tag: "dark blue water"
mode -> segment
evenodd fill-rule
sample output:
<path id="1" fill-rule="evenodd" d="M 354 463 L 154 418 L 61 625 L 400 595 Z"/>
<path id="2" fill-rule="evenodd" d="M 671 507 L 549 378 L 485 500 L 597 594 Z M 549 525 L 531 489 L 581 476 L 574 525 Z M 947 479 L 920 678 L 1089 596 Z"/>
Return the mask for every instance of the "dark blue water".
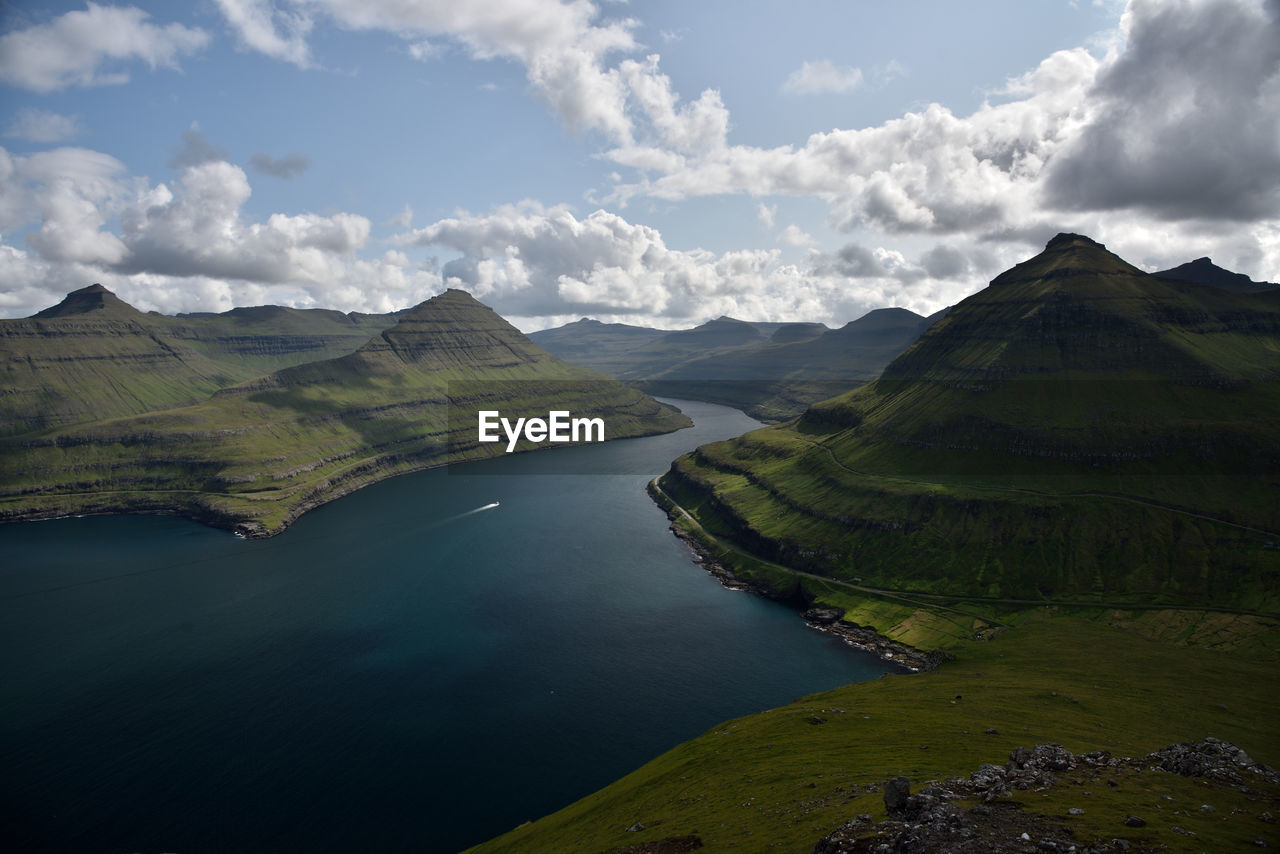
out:
<path id="1" fill-rule="evenodd" d="M 0 527 L 0 844 L 6 850 L 123 852 L 454 851 L 564 806 L 724 719 L 779 705 L 802 695 L 878 675 L 889 667 L 810 629 L 784 607 L 723 588 L 698 567 L 644 492 L 645 482 L 686 449 L 758 426 L 734 409 L 681 401 L 698 426 L 672 435 L 545 452 L 395 478 L 318 509 L 272 540 L 247 541 L 190 522 L 162 517 L 97 517 Z M 637 472 L 606 475 L 534 473 L 554 453 L 558 470 Z"/>

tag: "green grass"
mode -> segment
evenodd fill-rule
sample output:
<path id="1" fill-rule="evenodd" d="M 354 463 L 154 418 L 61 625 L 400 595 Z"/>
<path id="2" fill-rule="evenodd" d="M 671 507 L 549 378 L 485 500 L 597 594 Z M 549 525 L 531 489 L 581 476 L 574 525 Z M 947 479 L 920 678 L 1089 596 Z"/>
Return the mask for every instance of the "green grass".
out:
<path id="1" fill-rule="evenodd" d="M 806 851 L 824 834 L 862 811 L 884 818 L 878 784 L 889 778 L 906 774 L 916 789 L 927 781 L 968 774 L 984 762 L 1002 763 L 1013 748 L 1055 741 L 1076 752 L 1110 749 L 1115 755 L 1139 756 L 1177 742 L 1215 736 L 1238 744 L 1259 762 L 1280 763 L 1280 733 L 1273 724 L 1280 687 L 1273 665 L 1237 655 L 1169 646 L 1118 628 L 1039 612 L 1027 615 L 1022 625 L 984 641 L 966 641 L 955 648 L 957 658 L 928 673 L 885 677 L 804 698 L 781 708 L 725 723 L 665 754 L 608 787 L 564 809 L 473 849 L 478 852 L 523 851 L 596 852 L 678 836 L 697 835 L 710 851 Z M 1173 809 L 1197 801 L 1195 781 L 1147 775 L 1142 785 L 1094 788 L 1080 825 L 1115 837 L 1113 818 L 1143 809 L 1150 819 L 1152 801 L 1169 793 Z M 1253 838 L 1268 831 L 1252 817 L 1236 820 L 1234 831 L 1216 827 L 1230 815 L 1231 801 L 1219 801 L 1215 816 L 1177 817 L 1177 824 L 1201 833 L 1200 840 Z M 1036 806 L 1061 813 L 1072 793 L 1051 790 Z M 645 831 L 626 831 L 639 822 Z"/>
<path id="2" fill-rule="evenodd" d="M 497 408 L 507 417 L 546 415 L 549 409 L 566 409 L 578 417 L 604 417 L 610 438 L 666 432 L 689 424 L 687 417 L 610 378 L 557 360 L 537 348 L 497 315 L 462 292 L 451 291 L 418 307 L 358 350 L 341 358 L 303 364 L 223 390 L 194 405 L 56 429 L 34 437 L 0 439 L 0 519 L 27 519 L 76 513 L 173 512 L 259 536 L 277 533 L 304 511 L 379 479 L 423 468 L 500 455 L 506 443 L 479 445 L 476 440 L 476 410 Z"/>

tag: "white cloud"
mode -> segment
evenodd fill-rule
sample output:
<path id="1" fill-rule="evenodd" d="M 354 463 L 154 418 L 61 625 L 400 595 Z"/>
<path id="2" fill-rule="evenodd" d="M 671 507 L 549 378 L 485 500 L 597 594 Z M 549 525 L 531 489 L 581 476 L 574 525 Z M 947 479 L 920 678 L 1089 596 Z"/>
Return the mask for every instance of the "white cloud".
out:
<path id="1" fill-rule="evenodd" d="M 890 250 L 876 249 L 883 257 L 869 274 L 855 277 L 828 256 L 819 256 L 804 266 L 781 264 L 779 250 L 742 250 L 719 253 L 671 249 L 656 229 L 630 222 L 615 214 L 600 209 L 580 219 L 564 206 L 547 208 L 533 202 L 503 206 L 486 215 L 462 213 L 398 237 L 400 244 L 453 250 L 461 255 L 441 269 L 447 285 L 468 289 L 506 316 L 523 318 L 589 316 L 664 326 L 696 322 L 723 314 L 753 320 L 815 320 L 841 324 L 875 307 L 894 304 L 931 311 L 941 306 L 961 284 L 926 281 L 929 275 Z M 904 281 L 913 284 L 913 293 L 902 294 Z"/>
<path id="2" fill-rule="evenodd" d="M 89 2 L 85 10 L 68 12 L 47 23 L 0 35 L 0 83 L 43 93 L 57 91 L 74 85 L 93 86 L 125 83 L 130 78 L 120 65 L 130 61 L 142 61 L 153 69 L 159 67 L 178 68 L 178 57 L 199 51 L 209 43 L 209 35 L 202 30 L 173 23 L 161 26 L 150 23 L 148 13 L 135 7 L 100 6 Z M 103 70 L 111 62 L 115 70 Z"/>
<path id="3" fill-rule="evenodd" d="M 846 66 L 837 66 L 829 60 L 824 59 L 813 62 L 805 61 L 800 68 L 792 72 L 783 83 L 782 91 L 793 94 L 838 94 L 851 91 L 861 84 L 863 75 L 859 68 Z"/>
<path id="4" fill-rule="evenodd" d="M 117 236 L 104 229 L 112 214 L 123 205 L 131 190 L 124 165 L 110 155 L 79 148 L 60 148 L 25 156 L 10 157 L 6 151 L 0 159 L 0 231 L 10 234 L 38 221 L 40 228 L 26 235 L 26 244 L 47 261 L 62 263 L 113 263 L 124 257 L 127 251 Z"/>
<path id="5" fill-rule="evenodd" d="M 959 115 L 934 103 L 878 125 L 813 134 L 804 143 L 768 149 L 729 144 L 664 160 L 661 150 L 647 154 L 648 170 L 616 183 L 608 199 L 623 203 L 639 195 L 670 200 L 717 194 L 816 197 L 826 203 L 831 227 L 862 236 L 946 236 L 1026 251 L 1062 229 L 1093 234 L 1116 250 L 1169 265 L 1187 260 L 1177 246 L 1218 247 L 1225 261 L 1267 276 L 1267 268 L 1252 266 L 1275 256 L 1275 235 L 1280 225 L 1280 66 L 1280 6 L 1272 0 L 1130 0 L 1116 38 L 1097 42 L 1107 47 L 1101 57 L 1083 48 L 1055 52 L 1027 73 L 1012 79 L 970 115 Z M 957 259 L 942 251 L 921 261 L 930 281 L 966 279 L 976 287 L 987 266 L 969 258 L 960 273 Z M 825 79 L 810 62 L 808 75 L 795 74 L 795 82 Z"/>
<path id="6" fill-rule="evenodd" d="M 312 67 L 312 62 L 307 37 L 312 27 L 312 18 L 302 9 L 290 12 L 279 9 L 271 0 L 217 0 L 218 6 L 238 37 L 240 44 L 244 47 L 303 68 Z"/>
<path id="7" fill-rule="evenodd" d="M 387 225 L 403 230 L 411 228 L 414 212 L 412 206 L 406 203 L 400 212 L 386 221 Z"/>
<path id="8" fill-rule="evenodd" d="M 428 40 L 444 38 L 459 44 L 474 60 L 511 59 L 521 63 L 533 88 L 571 128 L 601 131 L 614 140 L 628 142 L 631 126 L 625 110 L 625 95 L 616 72 L 604 67 L 604 58 L 613 52 L 634 50 L 633 20 L 597 21 L 599 10 L 588 0 L 489 0 L 483 3 L 460 3 L 449 0 L 422 0 L 410 4 L 399 0 L 284 0 L 279 5 L 268 0 L 218 0 L 218 4 L 246 47 L 304 67 L 313 63 L 306 37 L 321 16 L 346 29 L 384 31 L 415 40 L 408 49 L 416 59 L 434 57 L 438 49 Z"/>
<path id="9" fill-rule="evenodd" d="M 5 136 L 36 143 L 53 143 L 66 141 L 78 135 L 81 129 L 78 117 L 69 116 L 50 111 L 32 108 L 23 108 L 17 112 L 11 125 L 5 132 Z"/>
<path id="10" fill-rule="evenodd" d="M 1005 103 L 985 105 L 963 119 L 937 103 L 878 126 L 813 134 L 800 149 L 787 146 L 769 149 L 730 145 L 695 159 L 687 157 L 682 168 L 616 188 L 615 197 L 623 200 L 637 194 L 672 199 L 718 194 L 815 196 L 827 202 L 833 226 L 844 229 L 872 228 L 890 232 L 952 233 L 998 227 L 1025 220 L 1036 205 L 1041 170 L 1056 148 L 1084 122 L 1084 97 L 1095 76 L 1098 62 L 1083 50 L 1057 52 L 1034 70 L 1011 84 L 1023 97 Z"/>
<path id="11" fill-rule="evenodd" d="M 778 236 L 778 240 L 787 245 L 795 247 L 802 247 L 811 246 L 816 243 L 815 239 L 809 234 L 805 232 L 795 225 L 793 224 L 787 226 Z"/>
<path id="12" fill-rule="evenodd" d="M 443 46 L 429 40 L 424 39 L 410 44 L 408 49 L 410 56 L 419 61 L 424 62 L 440 58 L 444 54 L 444 50 Z"/>
<path id="13" fill-rule="evenodd" d="M 264 223 L 245 223 L 239 213 L 252 191 L 243 169 L 221 160 L 187 168 L 175 192 L 163 183 L 148 191 L 120 215 L 121 235 L 130 253 L 114 266 L 126 273 L 148 272 L 171 276 L 202 276 L 277 284 L 294 281 L 320 286 L 337 274 L 367 240 L 371 225 L 366 218 L 344 212 L 327 217 L 310 214 L 292 216 L 274 214 Z"/>
<path id="14" fill-rule="evenodd" d="M 370 240 L 371 222 L 358 214 L 274 214 L 259 222 L 246 220 L 241 209 L 252 193 L 246 174 L 238 167 L 218 159 L 187 167 L 178 183 L 151 185 L 145 179 L 129 176 L 123 164 L 106 154 L 68 147 L 16 158 L 0 148 L 0 273 L 0 314 L 29 314 L 58 300 L 68 290 L 99 280 L 143 310 L 218 310 L 266 301 L 299 306 L 323 306 L 351 310 L 386 311 L 414 304 L 439 290 L 440 276 L 431 270 L 415 269 L 404 252 L 394 251 L 372 261 L 359 256 Z M 25 251 L 16 245 L 25 238 Z"/>
<path id="15" fill-rule="evenodd" d="M 777 210 L 777 205 L 767 205 L 763 202 L 759 202 L 757 209 L 757 217 L 760 223 L 768 229 L 772 229 L 775 223 Z"/>

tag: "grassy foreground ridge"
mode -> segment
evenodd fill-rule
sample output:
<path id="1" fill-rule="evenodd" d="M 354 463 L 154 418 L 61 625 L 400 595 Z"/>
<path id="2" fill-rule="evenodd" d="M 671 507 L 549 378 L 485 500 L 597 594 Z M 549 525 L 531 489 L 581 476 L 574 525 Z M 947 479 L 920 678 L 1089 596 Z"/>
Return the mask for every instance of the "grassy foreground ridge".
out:
<path id="1" fill-rule="evenodd" d="M 1035 613 L 1018 628 L 954 647 L 956 658 L 927 673 L 889 676 L 807 697 L 781 708 L 728 722 L 672 750 L 615 783 L 562 810 L 472 849 L 476 852 L 647 850 L 627 847 L 693 836 L 710 852 L 807 851 L 828 832 L 860 813 L 883 819 L 882 782 L 905 774 L 915 790 L 928 781 L 969 774 L 984 763 L 1002 764 L 1013 748 L 1054 741 L 1075 752 L 1109 749 L 1116 755 L 1140 756 L 1174 743 L 1215 736 L 1242 746 L 1259 762 L 1280 764 L 1280 737 L 1274 725 L 1274 703 L 1280 692 L 1275 663 L 1153 641 L 1129 631 L 1082 620 Z M 1047 813 L 1070 827 L 1081 843 L 1120 837 L 1142 845 L 1176 851 L 1233 850 L 1261 836 L 1277 845 L 1280 834 L 1257 816 L 1280 803 L 1280 792 L 1270 787 L 1259 802 L 1233 789 L 1209 790 L 1182 777 L 1148 775 L 1119 785 L 1017 793 L 1026 810 Z M 1149 826 L 1134 830 L 1121 824 L 1127 814 L 1142 814 Z M 1199 834 L 1194 840 L 1169 830 L 1174 824 Z M 1084 815 L 1069 815 L 1070 807 L 1084 808 Z M 1216 810 L 1199 812 L 1206 799 Z"/>

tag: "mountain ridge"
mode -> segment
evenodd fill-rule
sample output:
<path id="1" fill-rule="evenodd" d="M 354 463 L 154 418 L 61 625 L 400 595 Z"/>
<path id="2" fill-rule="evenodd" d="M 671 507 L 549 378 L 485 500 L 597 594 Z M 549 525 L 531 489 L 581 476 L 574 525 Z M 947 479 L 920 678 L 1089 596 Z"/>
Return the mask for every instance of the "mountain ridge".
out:
<path id="1" fill-rule="evenodd" d="M 609 439 L 671 431 L 691 423 L 684 415 L 606 376 L 566 363 L 544 352 L 493 311 L 462 291 L 449 291 L 423 302 L 350 354 L 290 367 L 222 389 L 198 404 L 71 426 L 0 442 L 0 519 L 17 520 L 78 513 L 174 512 L 253 536 L 276 535 L 305 511 L 387 476 L 501 453 L 502 447 L 477 442 L 475 410 L 481 406 L 524 416 L 563 407 L 582 417 L 604 417 Z"/>
<path id="2" fill-rule="evenodd" d="M 977 596 L 1013 596 L 1033 600 L 1061 596 L 1147 596 L 1161 602 L 1195 601 L 1265 610 L 1279 608 L 1280 553 L 1268 545 L 1280 532 L 1280 371 L 1280 302 L 1264 294 L 1238 294 L 1149 276 L 1081 235 L 1060 235 L 1041 253 L 995 278 L 990 286 L 958 304 L 865 386 L 812 405 L 797 422 L 704 447 L 679 459 L 661 480 L 662 489 L 717 535 L 765 559 L 836 579 L 860 578 L 877 587 Z M 1177 560 L 1172 543 L 1195 540 L 1195 561 Z"/>

